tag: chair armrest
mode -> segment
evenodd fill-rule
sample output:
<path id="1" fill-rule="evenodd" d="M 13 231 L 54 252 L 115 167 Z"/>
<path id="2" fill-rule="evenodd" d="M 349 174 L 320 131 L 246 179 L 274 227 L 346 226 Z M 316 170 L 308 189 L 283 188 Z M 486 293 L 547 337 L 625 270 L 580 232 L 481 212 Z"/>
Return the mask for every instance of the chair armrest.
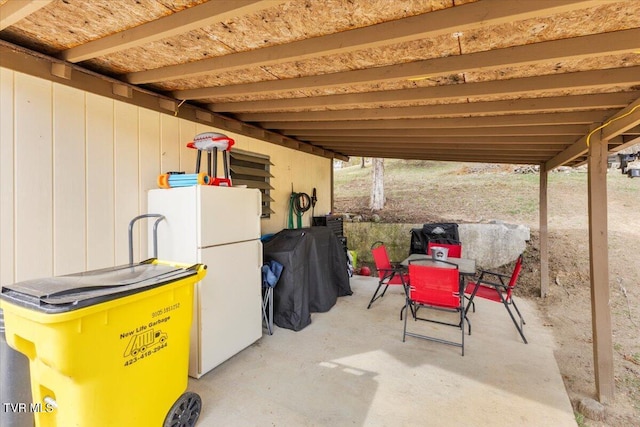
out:
<path id="1" fill-rule="evenodd" d="M 493 276 L 492 280 L 498 279 L 500 281 L 500 285 L 505 287 L 508 286 L 504 283 L 505 279 L 507 280 L 511 279 L 511 276 L 507 274 L 499 273 L 497 271 L 481 270 L 480 271 L 480 276 L 477 281 L 487 281 L 482 279 L 486 276 Z"/>
<path id="2" fill-rule="evenodd" d="M 512 277 L 508 274 L 501 273 L 493 271 L 486 270 L 482 270 L 482 269 L 478 271 L 480 271 L 481 275 L 488 274 L 493 275 L 499 277 L 505 278 L 509 278 Z"/>
<path id="3" fill-rule="evenodd" d="M 476 282 L 479 283 L 484 284 L 498 288 L 502 288 L 506 290 L 508 285 L 505 284 L 503 279 L 510 279 L 510 276 L 501 273 L 485 270 L 480 270 L 480 275 Z M 494 281 L 484 279 L 485 275 L 497 277 L 500 283 Z"/>
<path id="4" fill-rule="evenodd" d="M 377 271 L 379 271 L 393 273 L 397 273 L 401 272 L 401 269 L 395 268 L 376 268 Z"/>
<path id="5" fill-rule="evenodd" d="M 502 289 L 506 290 L 508 287 L 505 285 L 501 283 L 499 283 L 483 280 L 477 280 L 476 283 L 480 285 L 484 285 L 493 287 L 497 289 Z"/>
<path id="6" fill-rule="evenodd" d="M 406 271 L 401 270 L 392 268 L 390 269 L 378 269 L 378 272 L 382 272 L 384 274 L 383 275 L 380 279 L 381 282 L 385 280 L 390 280 L 397 275 L 398 276 L 399 276 L 401 281 L 406 285 L 407 284 L 409 280 Z"/>
<path id="7" fill-rule="evenodd" d="M 401 274 L 402 272 L 395 268 L 387 269 L 385 269 L 381 268 L 376 270 L 379 272 L 383 272 L 383 275 L 385 279 L 393 276 L 396 274 Z"/>

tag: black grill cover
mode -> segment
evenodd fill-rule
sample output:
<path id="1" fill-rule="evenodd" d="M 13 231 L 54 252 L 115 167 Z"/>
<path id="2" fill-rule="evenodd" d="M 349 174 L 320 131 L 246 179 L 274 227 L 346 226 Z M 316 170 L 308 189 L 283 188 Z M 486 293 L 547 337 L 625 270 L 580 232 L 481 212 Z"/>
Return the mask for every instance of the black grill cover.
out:
<path id="1" fill-rule="evenodd" d="M 274 323 L 280 327 L 299 331 L 311 323 L 311 312 L 327 312 L 336 302 L 338 296 L 351 295 L 346 257 L 342 245 L 329 227 L 312 227 L 308 228 L 282 230 L 263 245 L 264 263 L 274 260 L 283 265 L 282 274 L 274 289 Z"/>
<path id="2" fill-rule="evenodd" d="M 427 237 L 423 233 L 422 228 L 412 228 L 411 232 L 410 255 L 415 253 L 420 254 L 426 254 L 427 248 Z"/>
<path id="3" fill-rule="evenodd" d="M 423 224 L 423 233 L 427 238 L 427 243 L 429 242 L 449 244 L 455 244 L 459 243 L 458 224 L 456 223 L 431 223 L 429 224 Z"/>
<path id="4" fill-rule="evenodd" d="M 417 253 L 424 254 L 427 252 L 428 242 L 448 244 L 455 244 L 459 243 L 458 223 L 429 223 L 423 225 L 422 229 L 417 228 L 411 229 L 411 235 L 410 254 Z"/>

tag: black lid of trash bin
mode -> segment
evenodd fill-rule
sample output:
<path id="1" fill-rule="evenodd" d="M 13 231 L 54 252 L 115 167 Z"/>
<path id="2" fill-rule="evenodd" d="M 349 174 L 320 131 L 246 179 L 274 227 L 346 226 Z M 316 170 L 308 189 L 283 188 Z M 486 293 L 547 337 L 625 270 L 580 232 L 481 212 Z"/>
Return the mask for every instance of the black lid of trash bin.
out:
<path id="1" fill-rule="evenodd" d="M 188 277 L 197 273 L 197 265 L 190 268 L 184 268 L 163 264 L 155 264 L 153 259 L 136 264 L 130 264 L 61 276 L 29 280 L 2 287 L 1 298 L 17 305 L 50 314 L 66 312 L 120 298 L 170 283 Z"/>

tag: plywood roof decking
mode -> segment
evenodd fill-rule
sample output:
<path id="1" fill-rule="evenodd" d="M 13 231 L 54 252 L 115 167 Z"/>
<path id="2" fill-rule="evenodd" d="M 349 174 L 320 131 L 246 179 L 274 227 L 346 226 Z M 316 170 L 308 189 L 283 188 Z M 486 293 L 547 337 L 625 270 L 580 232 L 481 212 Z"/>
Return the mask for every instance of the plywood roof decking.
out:
<path id="1" fill-rule="evenodd" d="M 140 87 L 212 112 L 210 117 L 237 120 L 239 132 L 327 156 L 371 156 L 444 160 L 488 161 L 522 163 L 577 164 L 584 160 L 586 134 L 617 113 L 629 112 L 610 135 L 609 150 L 617 150 L 636 141 L 630 132 L 640 124 L 638 102 L 640 91 L 640 1 L 630 0 L 523 0 L 516 2 L 497 0 L 290 0 L 239 0 L 233 1 L 173 0 L 142 0 L 135 2 L 65 0 L 8 2 L 0 0 L 0 39 L 51 57 L 51 61 L 69 61 L 78 70 L 86 69 Z M 298 146 L 291 139 L 306 143 Z"/>

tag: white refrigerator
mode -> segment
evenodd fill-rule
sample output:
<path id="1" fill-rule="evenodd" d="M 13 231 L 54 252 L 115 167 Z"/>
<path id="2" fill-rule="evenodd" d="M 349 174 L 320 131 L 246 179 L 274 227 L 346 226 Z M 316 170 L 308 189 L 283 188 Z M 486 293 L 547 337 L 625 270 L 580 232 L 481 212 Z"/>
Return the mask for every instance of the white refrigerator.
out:
<path id="1" fill-rule="evenodd" d="M 148 196 L 148 212 L 165 215 L 165 220 L 158 225 L 158 259 L 187 263 L 202 263 L 207 265 L 207 276 L 196 285 L 194 296 L 194 313 L 191 336 L 189 376 L 198 378 L 253 343 L 262 336 L 261 287 L 262 246 L 260 238 L 261 193 L 256 189 L 196 185 L 190 187 L 150 190 Z M 150 221 L 149 252 L 152 257 L 152 234 Z"/>

